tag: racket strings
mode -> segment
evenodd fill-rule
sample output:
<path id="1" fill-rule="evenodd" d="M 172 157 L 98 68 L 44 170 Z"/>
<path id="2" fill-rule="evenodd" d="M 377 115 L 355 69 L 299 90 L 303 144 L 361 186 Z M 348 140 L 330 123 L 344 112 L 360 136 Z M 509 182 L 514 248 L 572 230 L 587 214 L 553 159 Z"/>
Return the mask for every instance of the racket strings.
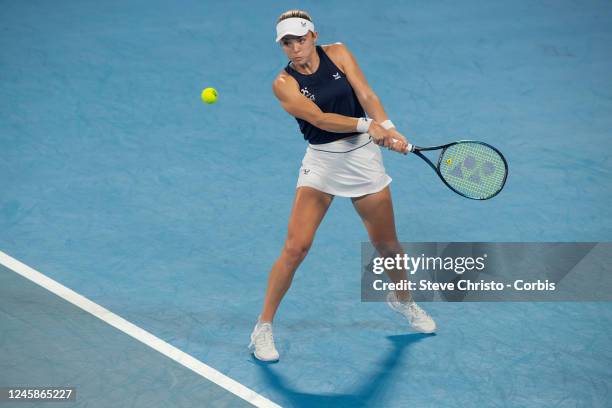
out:
<path id="1" fill-rule="evenodd" d="M 506 165 L 500 154 L 487 145 L 470 142 L 465 142 L 449 146 L 442 153 L 439 166 L 441 175 L 449 185 L 460 193 L 471 198 L 484 199 L 495 195 L 503 187 L 507 171 Z"/>

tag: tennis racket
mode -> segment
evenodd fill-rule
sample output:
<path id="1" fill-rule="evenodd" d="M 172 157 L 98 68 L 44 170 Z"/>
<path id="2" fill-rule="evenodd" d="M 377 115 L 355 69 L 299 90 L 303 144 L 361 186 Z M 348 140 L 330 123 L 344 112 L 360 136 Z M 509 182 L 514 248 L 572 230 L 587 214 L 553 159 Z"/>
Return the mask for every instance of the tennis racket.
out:
<path id="1" fill-rule="evenodd" d="M 494 147 L 484 142 L 465 140 L 438 146 L 428 147 L 421 147 L 409 144 L 409 151 L 415 154 L 425 161 L 437 174 L 447 187 L 456 193 L 469 199 L 482 200 L 490 199 L 498 194 L 504 186 L 508 175 L 508 167 L 507 162 L 501 152 Z M 421 152 L 441 150 L 436 165 Z"/>

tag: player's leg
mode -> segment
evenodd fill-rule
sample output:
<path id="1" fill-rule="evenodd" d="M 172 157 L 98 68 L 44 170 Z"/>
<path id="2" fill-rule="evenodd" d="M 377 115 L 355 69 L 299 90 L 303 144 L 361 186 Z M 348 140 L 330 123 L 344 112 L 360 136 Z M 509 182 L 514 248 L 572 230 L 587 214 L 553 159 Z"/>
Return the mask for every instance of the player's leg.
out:
<path id="1" fill-rule="evenodd" d="M 361 218 L 366 228 L 371 242 L 374 247 L 382 257 L 394 257 L 398 254 L 403 256 L 404 252 L 397 238 L 394 217 L 392 201 L 389 187 L 386 187 L 379 192 L 352 199 L 353 204 Z M 399 282 L 408 278 L 405 269 L 396 269 L 388 272 L 388 275 L 393 282 Z M 409 292 L 407 291 L 398 291 L 397 295 L 400 300 L 405 301 L 409 299 Z"/>
<path id="2" fill-rule="evenodd" d="M 398 255 L 403 256 L 404 252 L 397 238 L 391 195 L 389 186 L 379 192 L 352 199 L 353 204 L 363 221 L 372 244 L 382 257 L 394 257 Z M 428 333 L 435 331 L 435 323 L 411 298 L 409 291 L 400 291 L 390 292 L 388 298 L 389 307 L 405 316 L 415 330 Z M 386 272 L 393 282 L 398 282 L 408 277 L 404 269 L 396 269 Z"/>
<path id="3" fill-rule="evenodd" d="M 278 353 L 275 348 L 272 333 L 272 320 L 281 301 L 291 284 L 295 271 L 307 254 L 315 235 L 316 231 L 332 201 L 334 196 L 309 187 L 301 187 L 297 189 L 289 221 L 287 237 L 280 255 L 273 265 L 268 278 L 268 283 L 262 312 L 251 336 L 251 344 L 255 357 L 264 361 L 273 361 L 278 359 Z"/>
<path id="4" fill-rule="evenodd" d="M 280 255 L 273 265 L 269 275 L 263 310 L 261 314 L 261 321 L 272 321 L 282 298 L 291 284 L 295 271 L 307 254 L 312 243 L 317 229 L 332 201 L 334 196 L 309 187 L 301 187 L 297 189 L 289 221 L 287 237 Z"/>

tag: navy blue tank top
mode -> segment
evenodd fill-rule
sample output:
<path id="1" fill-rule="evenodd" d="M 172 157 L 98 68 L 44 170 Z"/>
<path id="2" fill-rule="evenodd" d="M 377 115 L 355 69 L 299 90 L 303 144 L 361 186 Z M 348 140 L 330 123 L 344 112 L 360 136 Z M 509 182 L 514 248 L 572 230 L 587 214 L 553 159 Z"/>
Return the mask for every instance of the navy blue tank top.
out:
<path id="1" fill-rule="evenodd" d="M 320 58 L 320 63 L 316 72 L 309 75 L 302 74 L 291 67 L 289 62 L 284 70 L 298 82 L 302 94 L 310 99 L 325 113 L 334 113 L 351 117 L 364 117 L 365 113 L 354 91 L 343 72 L 336 66 L 323 50 L 321 46 L 317 46 L 316 50 Z M 339 133 L 329 132 L 316 127 L 304 120 L 296 118 L 305 140 L 312 144 L 323 144 L 358 134 L 357 132 L 347 133 Z"/>

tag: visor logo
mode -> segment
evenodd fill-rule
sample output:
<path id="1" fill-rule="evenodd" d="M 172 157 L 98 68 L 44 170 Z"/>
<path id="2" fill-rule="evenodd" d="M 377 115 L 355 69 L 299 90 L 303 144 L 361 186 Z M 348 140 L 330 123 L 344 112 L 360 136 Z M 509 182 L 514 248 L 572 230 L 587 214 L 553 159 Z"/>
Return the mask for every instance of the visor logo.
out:
<path id="1" fill-rule="evenodd" d="M 301 24 L 302 27 L 306 27 L 306 22 L 304 21 L 302 21 Z"/>

